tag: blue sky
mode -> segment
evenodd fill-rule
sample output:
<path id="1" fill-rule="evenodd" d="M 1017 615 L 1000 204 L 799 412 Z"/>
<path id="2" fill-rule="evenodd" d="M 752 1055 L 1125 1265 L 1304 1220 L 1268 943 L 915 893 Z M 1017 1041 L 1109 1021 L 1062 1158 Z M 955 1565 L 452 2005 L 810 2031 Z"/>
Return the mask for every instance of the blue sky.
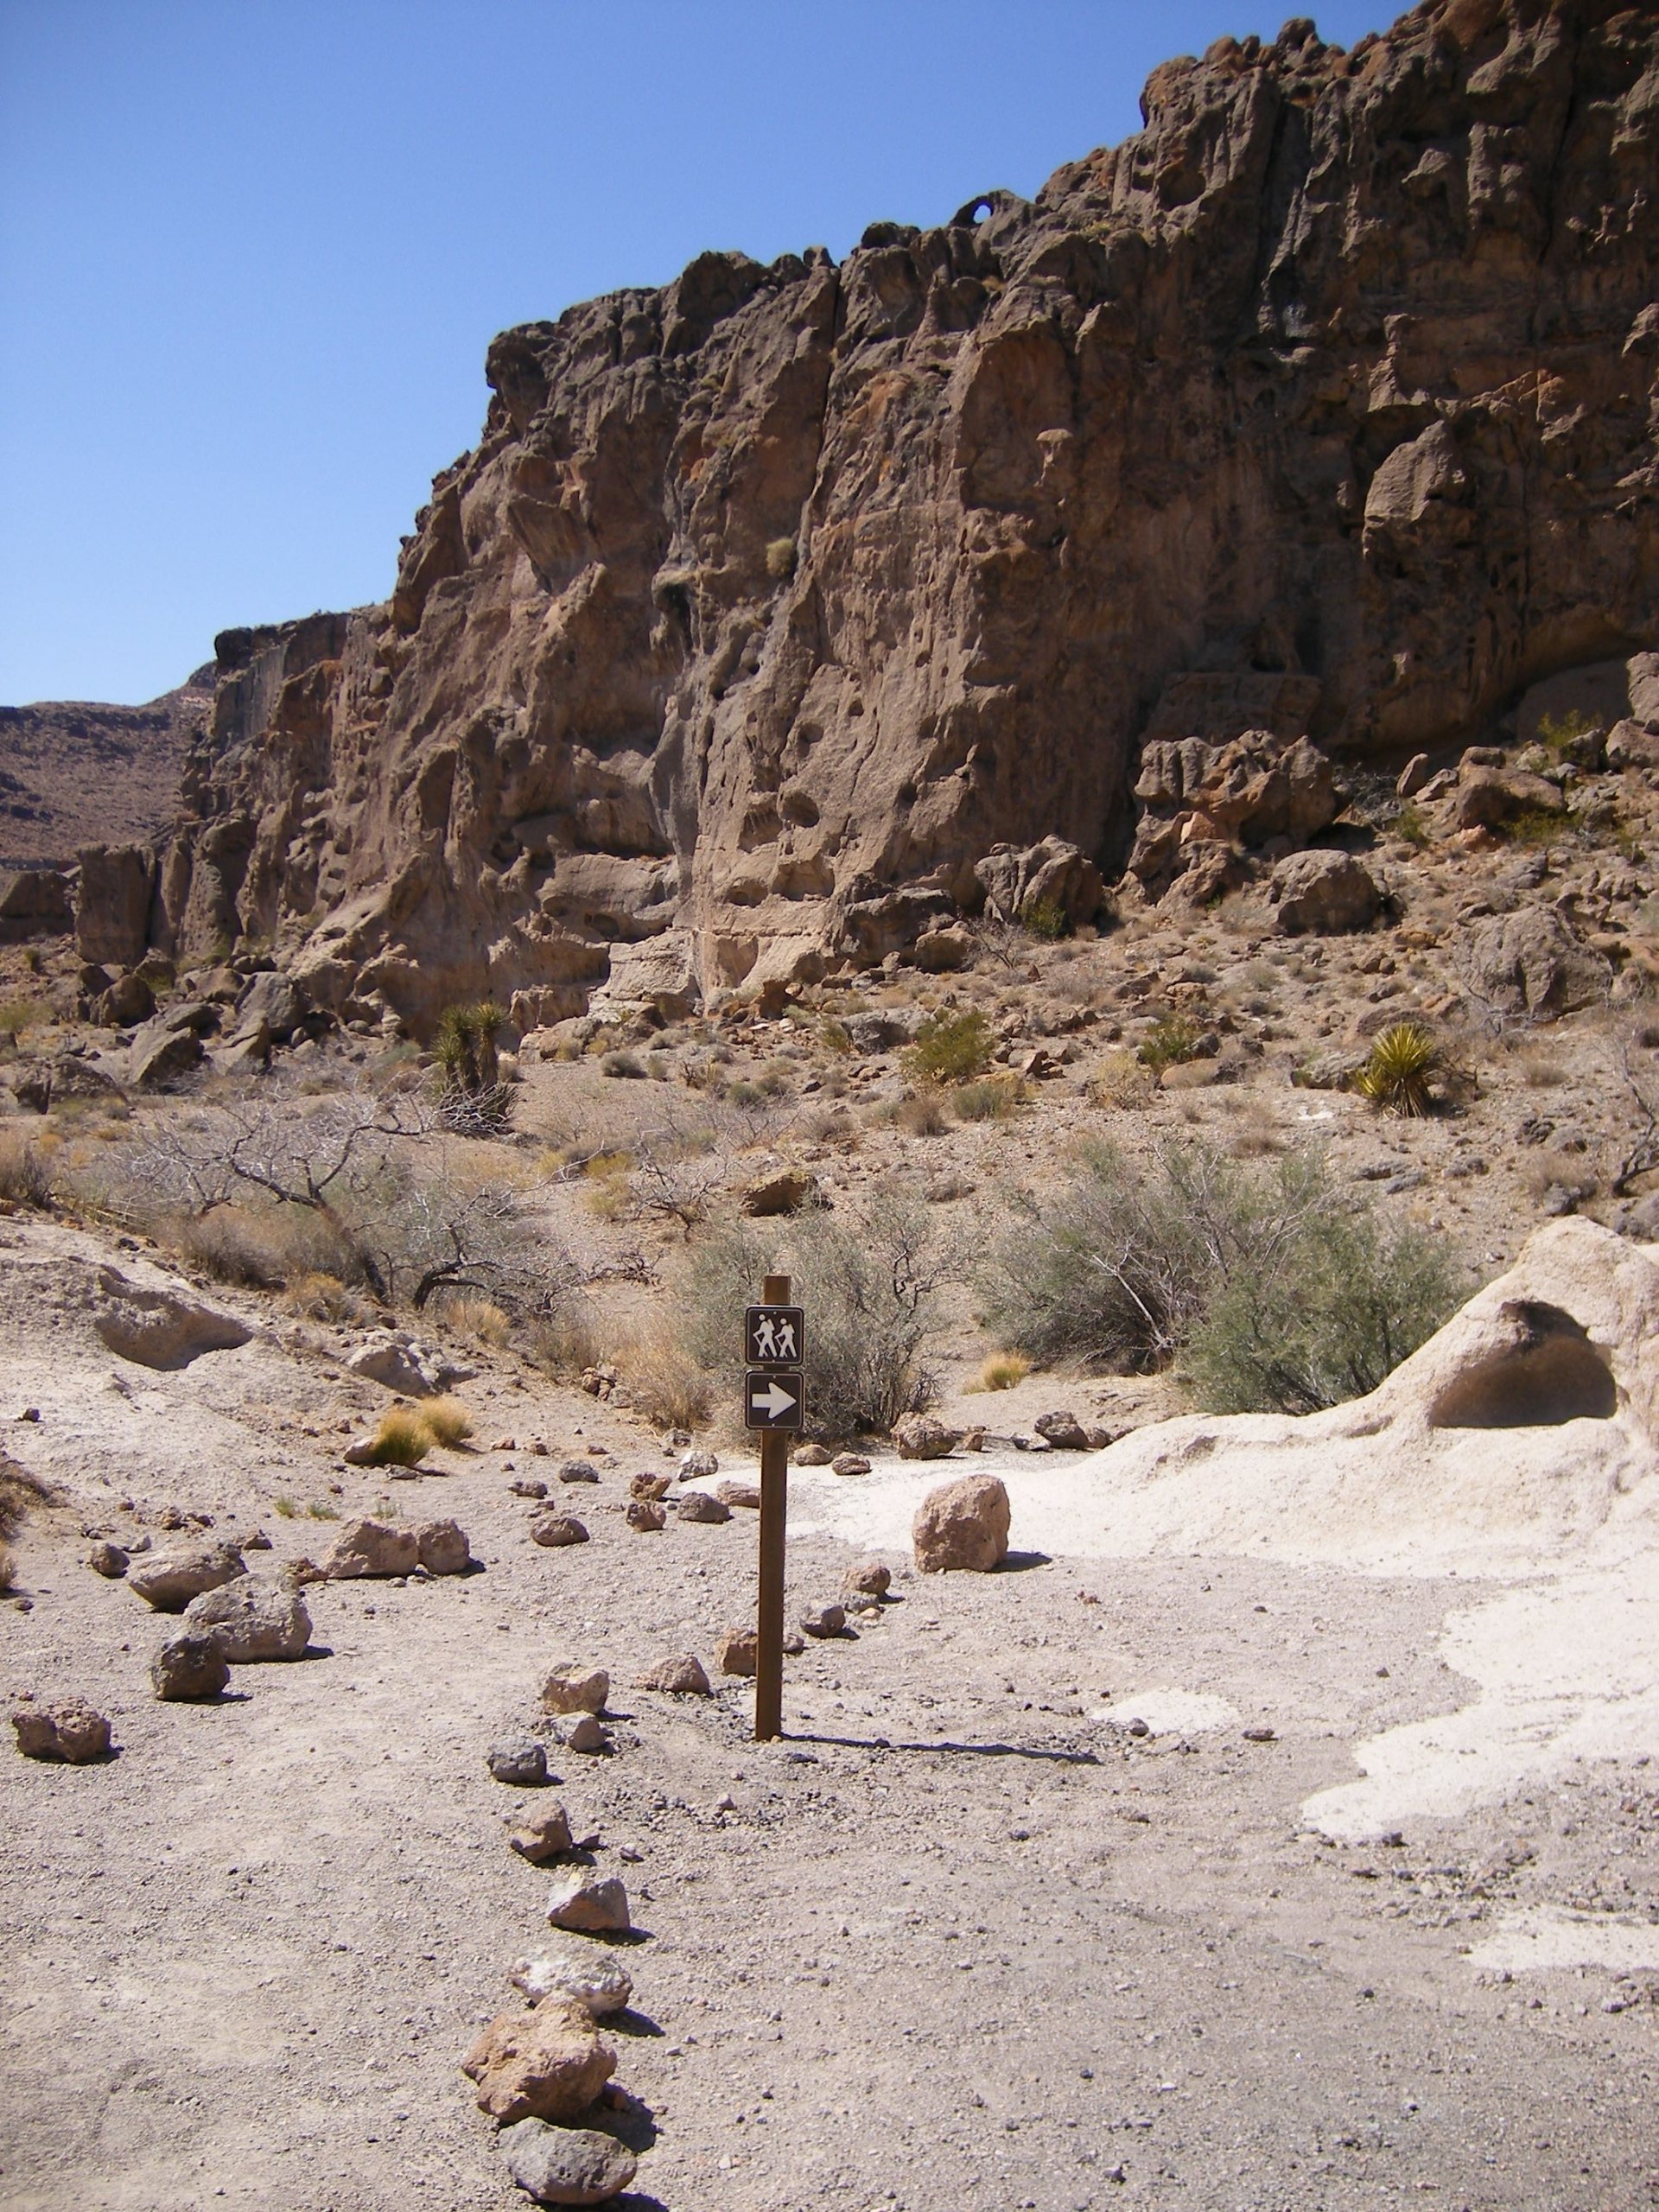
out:
<path id="1" fill-rule="evenodd" d="M 975 194 L 1001 185 L 1028 194 L 1060 163 L 1138 128 L 1139 87 L 1156 62 L 1229 32 L 1274 35 L 1282 16 L 1253 0 L 0 0 L 0 700 L 152 697 L 208 657 L 217 628 L 379 599 L 431 476 L 475 439 L 487 399 L 482 358 L 493 332 L 620 285 L 663 283 L 705 246 L 740 248 L 763 260 L 817 242 L 840 256 L 873 219 L 936 223 Z M 1321 35 L 1347 46 L 1395 10 L 1347 0 L 1316 12 Z"/>

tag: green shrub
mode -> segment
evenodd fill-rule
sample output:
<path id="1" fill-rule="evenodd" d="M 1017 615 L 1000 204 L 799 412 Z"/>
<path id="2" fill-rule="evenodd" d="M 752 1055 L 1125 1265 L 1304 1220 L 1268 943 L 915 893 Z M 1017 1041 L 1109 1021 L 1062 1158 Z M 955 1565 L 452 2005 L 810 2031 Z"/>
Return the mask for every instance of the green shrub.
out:
<path id="1" fill-rule="evenodd" d="M 1054 900 L 1034 900 L 1023 909 L 1020 917 L 1022 925 L 1029 934 L 1040 939 L 1052 942 L 1069 938 L 1071 928 L 1071 920 L 1064 906 Z"/>
<path id="2" fill-rule="evenodd" d="M 995 1043 L 987 1016 L 980 1010 L 940 1007 L 927 1017 L 904 1057 L 904 1064 L 912 1080 L 938 1084 L 963 1084 L 982 1073 L 991 1062 Z"/>
<path id="3" fill-rule="evenodd" d="M 1431 1083 L 1445 1065 L 1442 1050 L 1430 1032 L 1420 1024 L 1408 1020 L 1393 1025 L 1377 1035 L 1366 1064 L 1353 1079 L 1353 1090 L 1377 1107 L 1410 1118 L 1426 1116 L 1433 1106 Z"/>
<path id="4" fill-rule="evenodd" d="M 1139 1060 L 1156 1076 L 1169 1065 L 1184 1064 L 1196 1058 L 1203 1032 L 1189 1015 L 1179 1011 L 1169 1011 L 1159 1016 L 1152 1023 L 1136 1053 Z"/>
<path id="5" fill-rule="evenodd" d="M 431 1447 L 432 1435 L 418 1408 L 398 1406 L 392 1408 L 383 1416 L 365 1459 L 366 1465 L 412 1466 L 417 1465 Z"/>
<path id="6" fill-rule="evenodd" d="M 1385 1234 L 1359 1203 L 1332 1184 L 1320 1155 L 1306 1150 L 1250 1166 L 1199 1147 L 1166 1146 L 1149 1171 L 1130 1167 L 1112 1147 L 1092 1147 L 1071 1185 L 1046 1198 L 1021 1195 L 1010 1230 L 994 1248 L 980 1278 L 985 1321 L 1001 1342 L 1044 1364 L 1065 1358 L 1116 1370 L 1152 1370 L 1184 1353 L 1207 1402 L 1219 1409 L 1307 1410 L 1369 1389 L 1440 1324 L 1455 1301 L 1452 1256 L 1445 1241 L 1409 1228 Z"/>
<path id="7" fill-rule="evenodd" d="M 758 1296 L 763 1276 L 780 1263 L 792 1274 L 794 1296 L 807 1307 L 807 1421 L 811 1434 L 829 1440 L 888 1430 L 898 1419 L 931 1403 L 937 1385 L 925 1361 L 925 1346 L 940 1325 L 938 1292 L 952 1268 L 953 1255 L 933 1211 L 887 1188 L 844 1216 L 815 1212 L 760 1225 L 725 1228 L 694 1244 L 674 1284 L 675 1340 L 682 1354 L 709 1378 L 716 1395 L 734 1409 L 741 1403 L 741 1309 Z"/>
<path id="8" fill-rule="evenodd" d="M 776 582 L 786 582 L 794 576 L 798 558 L 797 541 L 793 537 L 785 537 L 768 542 L 766 550 L 766 564 L 768 576 Z"/>
<path id="9" fill-rule="evenodd" d="M 1419 807 L 1414 802 L 1408 802 L 1398 812 L 1389 825 L 1394 834 L 1418 849 L 1426 849 L 1433 841 L 1433 830 Z"/>
<path id="10" fill-rule="evenodd" d="M 623 1051 L 612 1051 L 604 1054 L 600 1062 L 600 1072 L 606 1077 L 629 1079 L 642 1079 L 646 1071 L 633 1052 Z"/>
<path id="11" fill-rule="evenodd" d="M 499 1080 L 496 1038 L 507 1016 L 493 1001 L 485 1001 L 470 1006 L 450 1007 L 441 1017 L 434 1038 L 433 1052 L 443 1077 L 439 1109 L 446 1126 L 464 1135 L 491 1135 L 505 1127 L 511 1113 L 512 1089 Z"/>
<path id="12" fill-rule="evenodd" d="M 988 1077 L 958 1087 L 953 1094 L 952 1105 L 958 1118 L 966 1123 L 1012 1118 L 1022 1101 L 1023 1087 L 1018 1077 L 1007 1075 Z"/>

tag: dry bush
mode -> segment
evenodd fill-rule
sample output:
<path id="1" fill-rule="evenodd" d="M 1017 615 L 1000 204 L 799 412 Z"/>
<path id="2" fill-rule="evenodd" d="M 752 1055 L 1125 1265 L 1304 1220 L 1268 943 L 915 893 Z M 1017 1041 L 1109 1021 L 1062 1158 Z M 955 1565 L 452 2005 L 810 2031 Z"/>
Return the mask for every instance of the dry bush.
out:
<path id="1" fill-rule="evenodd" d="M 585 1302 L 571 1297 L 554 1309 L 531 1318 L 524 1332 L 524 1346 L 530 1357 L 555 1380 L 574 1379 L 600 1357 L 600 1344 L 595 1319 Z"/>
<path id="2" fill-rule="evenodd" d="M 468 1293 L 447 1293 L 433 1301 L 447 1327 L 480 1344 L 494 1349 L 503 1349 L 510 1343 L 512 1332 L 512 1317 L 495 1301 Z"/>
<path id="3" fill-rule="evenodd" d="M 957 1117 L 965 1123 L 1011 1119 L 1029 1095 L 1024 1083 L 1014 1075 L 988 1077 L 961 1085 L 952 1094 L 952 1103 Z"/>
<path id="4" fill-rule="evenodd" d="M 324 1275 L 342 1283 L 349 1277 L 363 1282 L 365 1272 L 346 1238 L 336 1226 L 312 1210 L 279 1205 L 225 1204 L 200 1217 L 185 1216 L 156 1223 L 160 1240 L 200 1272 L 233 1287 L 263 1289 L 282 1288 L 296 1279 Z"/>
<path id="5" fill-rule="evenodd" d="M 1143 1107 L 1151 1100 L 1158 1086 L 1152 1071 L 1128 1047 L 1116 1047 L 1104 1053 L 1088 1081 L 1088 1096 L 1096 1106 L 1129 1111 Z"/>
<path id="6" fill-rule="evenodd" d="M 1015 1387 L 1032 1372 L 1032 1361 L 1019 1351 L 1004 1351 L 991 1355 L 982 1364 L 974 1388 L 985 1392 L 1001 1391 Z"/>
<path id="7" fill-rule="evenodd" d="M 451 1448 L 462 1443 L 474 1433 L 474 1424 L 471 1415 L 460 1401 L 449 1395 L 427 1402 L 416 1409 L 432 1442 L 436 1446 Z"/>
<path id="8" fill-rule="evenodd" d="M 891 1115 L 894 1124 L 909 1135 L 918 1137 L 930 1137 L 943 1135 L 948 1127 L 948 1118 L 942 1103 L 936 1093 L 918 1093 L 899 1101 Z"/>
<path id="9" fill-rule="evenodd" d="M 1523 1056 L 1520 1064 L 1522 1082 L 1529 1089 L 1545 1089 L 1560 1087 L 1569 1080 L 1569 1072 L 1558 1058 L 1543 1051 L 1533 1050 Z"/>
<path id="10" fill-rule="evenodd" d="M 53 1492 L 43 1480 L 0 1452 L 0 1538 L 13 1535 L 31 1507 L 52 1502 Z"/>
<path id="11" fill-rule="evenodd" d="M 25 1132 L 14 1128 L 0 1128 L 0 1200 L 43 1211 L 50 1205 L 52 1198 L 52 1176 L 49 1163 L 36 1143 Z"/>
<path id="12" fill-rule="evenodd" d="M 432 1444 L 431 1433 L 421 1411 L 414 1407 L 394 1406 L 383 1416 L 373 1439 L 366 1463 L 376 1465 L 415 1466 L 423 1459 Z"/>
<path id="13" fill-rule="evenodd" d="M 642 1331 L 614 1351 L 612 1356 L 639 1410 L 661 1427 L 694 1429 L 707 1421 L 711 1409 L 713 1379 L 667 1325 L 660 1323 Z"/>
<path id="14" fill-rule="evenodd" d="M 13 1548 L 0 1541 L 0 1594 L 9 1593 L 14 1587 L 17 1568 L 16 1556 Z"/>
<path id="15" fill-rule="evenodd" d="M 282 1300 L 288 1310 L 304 1318 L 333 1323 L 362 1323 L 370 1318 L 373 1311 L 368 1302 L 346 1287 L 339 1277 L 325 1271 L 303 1271 L 290 1278 L 283 1287 Z"/>

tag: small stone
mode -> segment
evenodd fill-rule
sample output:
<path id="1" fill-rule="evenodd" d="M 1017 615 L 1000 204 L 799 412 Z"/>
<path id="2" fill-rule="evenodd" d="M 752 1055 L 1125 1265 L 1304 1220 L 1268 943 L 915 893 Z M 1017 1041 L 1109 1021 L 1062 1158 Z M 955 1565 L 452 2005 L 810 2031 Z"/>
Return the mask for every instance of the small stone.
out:
<path id="1" fill-rule="evenodd" d="M 562 1747 L 578 1753 L 588 1754 L 599 1752 L 607 1749 L 609 1740 L 599 1719 L 591 1713 L 583 1713 L 559 1723 L 550 1732 Z"/>
<path id="2" fill-rule="evenodd" d="M 801 1656 L 805 1650 L 805 1643 L 801 1634 L 795 1630 L 786 1630 L 782 1638 L 781 1648 L 785 1656 Z"/>
<path id="3" fill-rule="evenodd" d="M 530 1534 L 534 1543 L 547 1548 L 558 1548 L 585 1543 L 589 1541 L 589 1534 L 584 1524 L 574 1516 L 550 1512 L 537 1515 L 530 1524 Z"/>
<path id="4" fill-rule="evenodd" d="M 158 1611 L 181 1613 L 192 1599 L 246 1573 L 245 1563 L 238 1547 L 228 1541 L 190 1542 L 152 1552 L 137 1566 L 128 1568 L 127 1585 Z"/>
<path id="5" fill-rule="evenodd" d="M 482 2110 L 505 2125 L 531 2118 L 570 2122 L 588 2112 L 615 2067 L 615 2050 L 601 2037 L 586 2007 L 556 1996 L 527 2012 L 498 2015 L 481 2033 L 462 2063 L 462 2070 L 477 2086 L 477 2101 Z"/>
<path id="6" fill-rule="evenodd" d="M 263 1529 L 256 1529 L 251 1535 L 242 1540 L 242 1550 L 270 1551 L 273 1548 L 271 1539 Z"/>
<path id="7" fill-rule="evenodd" d="M 11 1715 L 20 1753 L 28 1758 L 81 1764 L 104 1758 L 111 1748 L 111 1723 L 79 1697 L 69 1697 L 46 1707 L 20 1706 Z"/>
<path id="8" fill-rule="evenodd" d="M 492 1777 L 505 1784 L 518 1786 L 541 1786 L 548 1780 L 545 1747 L 537 1738 L 524 1732 L 517 1732 L 499 1738 L 489 1746 L 486 1759 Z"/>
<path id="9" fill-rule="evenodd" d="M 797 1449 L 793 1456 L 798 1465 L 811 1466 L 822 1466 L 832 1464 L 832 1454 L 823 1446 L 816 1442 L 808 1442 Z"/>
<path id="10" fill-rule="evenodd" d="M 871 1462 L 864 1455 L 852 1452 L 845 1452 L 835 1457 L 830 1463 L 833 1472 L 839 1476 L 852 1477 L 866 1475 L 871 1471 Z"/>
<path id="11" fill-rule="evenodd" d="M 800 1617 L 800 1626 L 806 1636 L 819 1639 L 826 1639 L 844 1634 L 846 1625 L 845 1611 L 841 1605 L 832 1603 L 806 1609 Z"/>
<path id="12" fill-rule="evenodd" d="M 912 1535 L 917 1567 L 925 1573 L 949 1571 L 990 1571 L 1007 1554 L 1011 1510 L 1006 1488 L 997 1477 L 981 1475 L 964 1478 L 930 1491 L 914 1517 Z"/>
<path id="13" fill-rule="evenodd" d="M 188 1630 L 170 1636 L 159 1648 L 151 1663 L 150 1676 L 155 1696 L 166 1702 L 207 1700 L 218 1696 L 229 1682 L 230 1667 L 221 1643 L 213 1630 L 194 1633 Z"/>
<path id="14" fill-rule="evenodd" d="M 1268 1743 L 1275 1740 L 1275 1732 L 1271 1726 L 1259 1726 L 1246 1728 L 1242 1732 L 1244 1741 L 1255 1743 Z"/>
<path id="15" fill-rule="evenodd" d="M 610 1677 L 605 1669 L 588 1668 L 570 1662 L 561 1662 L 550 1671 L 542 1686 L 541 1702 L 544 1711 L 562 1714 L 582 1712 L 596 1715 L 603 1712 L 610 1685 Z"/>
<path id="16" fill-rule="evenodd" d="M 726 1478 L 718 1483 L 715 1495 L 719 1500 L 729 1507 L 759 1510 L 761 1502 L 761 1493 L 758 1484 Z"/>
<path id="17" fill-rule="evenodd" d="M 126 1575 L 130 1563 L 130 1555 L 124 1549 L 111 1541 L 101 1541 L 94 1543 L 86 1555 L 86 1563 L 92 1571 L 107 1579 L 115 1580 Z"/>
<path id="18" fill-rule="evenodd" d="M 556 1994 L 584 2005 L 597 2019 L 626 2010 L 632 1991 L 632 1977 L 616 1953 L 601 1946 L 572 1941 L 553 1946 L 533 1958 L 519 1959 L 510 1972 L 509 1980 L 534 2004 Z"/>
<path id="19" fill-rule="evenodd" d="M 723 1675 L 751 1678 L 756 1673 L 758 1644 L 757 1632 L 752 1628 L 730 1628 L 721 1632 L 716 1640 L 715 1650 L 717 1667 Z"/>
<path id="20" fill-rule="evenodd" d="M 415 1532 L 368 1518 L 349 1520 L 340 1530 L 322 1564 L 325 1579 L 382 1578 L 407 1575 L 420 1564 L 420 1544 Z"/>
<path id="21" fill-rule="evenodd" d="M 891 1570 L 880 1561 L 867 1561 L 849 1571 L 843 1583 L 843 1598 L 853 1600 L 879 1599 L 887 1594 L 892 1584 Z"/>
<path id="22" fill-rule="evenodd" d="M 472 1563 L 468 1539 L 454 1519 L 439 1519 L 420 1523 L 415 1532 L 420 1565 L 432 1576 L 445 1576 L 463 1573 Z"/>
<path id="23" fill-rule="evenodd" d="M 638 1686 L 642 1689 L 666 1694 L 707 1695 L 711 1694 L 709 1681 L 701 1662 L 694 1655 L 679 1655 L 664 1660 L 639 1678 Z"/>
<path id="24" fill-rule="evenodd" d="M 636 1498 L 630 1501 L 626 1508 L 625 1517 L 628 1527 L 638 1532 L 657 1532 L 665 1529 L 667 1515 L 664 1506 L 653 1501 Z"/>
<path id="25" fill-rule="evenodd" d="M 630 1494 L 632 1498 L 649 1501 L 660 1500 L 665 1496 L 674 1478 L 671 1472 L 643 1471 L 635 1474 L 630 1480 Z"/>
<path id="26" fill-rule="evenodd" d="M 1069 1410 L 1057 1410 L 1040 1416 L 1033 1423 L 1037 1433 L 1044 1437 L 1054 1448 L 1081 1451 L 1088 1448 L 1089 1440 L 1087 1433 L 1077 1416 Z"/>
<path id="27" fill-rule="evenodd" d="M 719 1460 L 712 1451 L 698 1448 L 685 1452 L 679 1462 L 679 1475 L 683 1480 L 713 1476 L 719 1472 Z"/>
<path id="28" fill-rule="evenodd" d="M 535 1865 L 555 1859 L 572 1848 L 572 1836 L 567 1810 L 562 1803 L 556 1802 L 508 1817 L 507 1841 L 511 1849 Z M 545 1994 L 545 1991 L 531 1994 Z"/>
<path id="29" fill-rule="evenodd" d="M 531 2117 L 505 2129 L 499 2139 L 507 2169 L 514 2182 L 539 2204 L 552 2206 L 585 2206 L 602 2203 L 627 2189 L 637 2173 L 638 2161 L 633 2153 L 611 2135 L 593 2129 L 553 2126 Z"/>
<path id="30" fill-rule="evenodd" d="M 599 1471 L 588 1459 L 571 1459 L 562 1462 L 556 1471 L 556 1479 L 561 1483 L 572 1484 L 596 1484 L 600 1479 Z"/>
<path id="31" fill-rule="evenodd" d="M 676 1510 L 677 1518 L 683 1522 L 704 1524 L 723 1523 L 732 1520 L 732 1509 L 723 1499 L 709 1492 L 699 1491 L 688 1491 L 677 1500 Z"/>
<path id="32" fill-rule="evenodd" d="M 547 1483 L 537 1479 L 518 1478 L 507 1486 L 512 1494 L 528 1499 L 545 1499 L 549 1494 Z"/>
<path id="33" fill-rule="evenodd" d="M 626 1886 L 620 1878 L 597 1876 L 586 1869 L 573 1870 L 555 1885 L 549 1896 L 545 1916 L 550 1925 L 575 1933 L 626 1933 L 631 1926 Z"/>
<path id="34" fill-rule="evenodd" d="M 276 1580 L 245 1575 L 193 1599 L 183 1614 L 183 1625 L 188 1635 L 216 1638 L 227 1662 L 293 1661 L 301 1658 L 309 1642 L 313 1622 L 296 1588 Z"/>

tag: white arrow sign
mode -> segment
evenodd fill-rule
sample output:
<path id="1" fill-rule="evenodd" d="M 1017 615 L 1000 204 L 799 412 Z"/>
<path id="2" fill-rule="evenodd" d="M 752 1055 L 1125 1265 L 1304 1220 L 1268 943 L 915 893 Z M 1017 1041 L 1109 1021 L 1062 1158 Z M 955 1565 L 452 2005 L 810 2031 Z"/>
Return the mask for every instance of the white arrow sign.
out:
<path id="1" fill-rule="evenodd" d="M 795 1407 L 798 1402 L 796 1395 L 785 1390 L 777 1381 L 769 1379 L 767 1388 L 763 1391 L 751 1390 L 750 1403 L 753 1410 L 765 1413 L 771 1421 L 775 1421 Z"/>

